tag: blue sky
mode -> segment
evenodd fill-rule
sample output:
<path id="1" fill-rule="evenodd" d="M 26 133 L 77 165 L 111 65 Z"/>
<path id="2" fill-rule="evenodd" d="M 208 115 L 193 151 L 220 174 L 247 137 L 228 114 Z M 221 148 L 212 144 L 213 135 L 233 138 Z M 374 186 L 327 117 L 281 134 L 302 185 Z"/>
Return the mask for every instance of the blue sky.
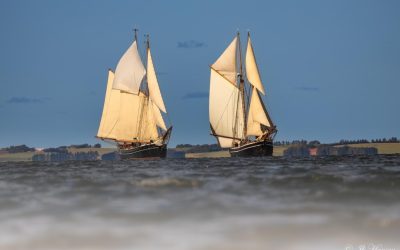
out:
<path id="1" fill-rule="evenodd" d="M 255 51 L 267 94 L 264 100 L 279 131 L 276 140 L 317 139 L 327 143 L 344 139 L 375 138 L 395 136 L 400 137 L 400 1 L 341 0 L 329 1 L 230 1 L 226 0 L 178 1 L 103 1 L 99 0 L 71 1 L 0 1 L 0 118 L 0 147 L 25 143 L 31 146 L 44 147 L 82 143 L 94 143 L 102 108 L 108 68 L 115 68 L 119 58 L 132 42 L 134 26 L 139 28 L 139 40 L 146 33 L 150 34 L 154 60 L 159 76 L 159 80 L 171 122 L 175 125 L 170 146 L 180 143 L 215 143 L 215 139 L 209 135 L 208 106 L 209 66 L 227 46 L 238 29 L 244 33 L 250 30 Z"/>

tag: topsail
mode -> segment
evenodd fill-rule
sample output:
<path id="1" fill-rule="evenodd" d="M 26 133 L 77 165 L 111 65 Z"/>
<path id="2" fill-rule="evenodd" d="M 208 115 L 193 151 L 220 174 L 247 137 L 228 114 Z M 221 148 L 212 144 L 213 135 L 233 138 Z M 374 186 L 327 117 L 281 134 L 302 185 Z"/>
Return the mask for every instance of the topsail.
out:
<path id="1" fill-rule="evenodd" d="M 140 87 L 142 80 L 146 73 L 146 71 L 144 67 L 141 59 L 139 53 L 136 40 L 133 43 L 124 54 L 121 58 L 116 68 L 114 81 L 113 84 L 113 88 L 124 91 L 130 93 L 138 95 Z"/>

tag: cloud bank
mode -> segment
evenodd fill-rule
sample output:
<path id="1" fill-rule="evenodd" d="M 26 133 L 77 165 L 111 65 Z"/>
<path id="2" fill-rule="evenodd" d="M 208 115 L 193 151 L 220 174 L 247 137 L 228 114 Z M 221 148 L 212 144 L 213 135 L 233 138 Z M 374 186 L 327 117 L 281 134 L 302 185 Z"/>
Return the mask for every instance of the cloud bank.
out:
<path id="1" fill-rule="evenodd" d="M 203 42 L 202 42 L 194 40 L 187 40 L 189 41 L 178 42 L 177 45 L 178 48 L 189 49 L 205 47 L 207 45 Z"/>
<path id="2" fill-rule="evenodd" d="M 316 92 L 320 90 L 318 87 L 306 86 L 299 86 L 294 88 L 297 90 L 304 91 L 312 92 Z"/>
<path id="3" fill-rule="evenodd" d="M 209 94 L 208 92 L 203 92 L 200 91 L 196 92 L 191 92 L 186 94 L 181 98 L 184 99 L 194 99 L 207 98 Z"/>
<path id="4" fill-rule="evenodd" d="M 18 96 L 20 97 L 13 97 L 9 98 L 6 102 L 9 104 L 35 104 L 42 103 L 49 100 L 49 98 L 34 98 L 22 96 Z"/>

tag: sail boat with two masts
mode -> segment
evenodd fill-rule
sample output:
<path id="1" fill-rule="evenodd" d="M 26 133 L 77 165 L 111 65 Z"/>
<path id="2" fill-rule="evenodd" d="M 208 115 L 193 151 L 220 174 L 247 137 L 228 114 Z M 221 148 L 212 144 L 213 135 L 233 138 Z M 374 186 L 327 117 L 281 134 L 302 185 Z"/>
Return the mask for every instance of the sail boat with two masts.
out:
<path id="1" fill-rule="evenodd" d="M 223 148 L 229 148 L 230 156 L 270 156 L 273 152 L 273 139 L 277 132 L 276 127 L 270 117 L 261 98 L 260 93 L 265 95 L 265 91 L 261 80 L 252 45 L 249 32 L 248 34 L 247 45 L 245 60 L 245 68 L 246 72 L 243 72 L 242 54 L 239 31 L 234 39 L 217 60 L 210 66 L 211 72 L 210 80 L 209 107 L 209 114 L 211 134 L 217 138 L 219 145 Z"/>
<path id="2" fill-rule="evenodd" d="M 159 86 L 151 54 L 149 36 L 147 36 L 146 47 L 146 68 L 144 65 L 140 56 L 137 43 L 137 31 L 135 28 L 135 38 L 132 44 L 120 59 L 116 68 L 115 73 L 110 69 L 108 73 L 108 78 L 103 110 L 97 136 L 100 139 L 116 143 L 118 147 L 121 159 L 150 158 L 166 158 L 167 146 L 172 130 L 172 125 L 167 129 L 162 113 L 167 113 Z"/>

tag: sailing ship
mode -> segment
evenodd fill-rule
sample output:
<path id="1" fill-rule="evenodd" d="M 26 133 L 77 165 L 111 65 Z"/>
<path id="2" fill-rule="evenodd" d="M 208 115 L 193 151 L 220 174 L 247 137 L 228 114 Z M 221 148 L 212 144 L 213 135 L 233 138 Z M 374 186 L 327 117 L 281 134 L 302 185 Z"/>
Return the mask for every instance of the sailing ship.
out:
<path id="1" fill-rule="evenodd" d="M 223 148 L 228 148 L 231 156 L 271 156 L 273 152 L 273 140 L 277 132 L 277 129 L 267 111 L 260 94 L 265 95 L 265 90 L 262 83 L 249 33 L 248 33 L 246 54 L 245 55 L 245 72 L 243 72 L 242 53 L 240 41 L 240 33 L 238 32 L 234 39 L 216 61 L 210 67 L 211 72 L 210 81 L 209 106 L 209 114 L 211 134 L 216 137 L 219 145 Z"/>
<path id="2" fill-rule="evenodd" d="M 119 154 L 121 159 L 150 158 L 166 158 L 167 146 L 172 130 L 172 126 L 167 128 L 163 118 L 162 112 L 166 114 L 166 110 L 159 86 L 150 48 L 149 36 L 147 36 L 146 47 L 146 67 L 144 66 L 138 49 L 137 34 L 137 30 L 135 30 L 135 38 L 132 44 L 119 60 L 116 68 L 115 73 L 110 69 L 108 73 L 108 78 L 103 110 L 97 136 L 97 138 L 117 144 Z"/>

